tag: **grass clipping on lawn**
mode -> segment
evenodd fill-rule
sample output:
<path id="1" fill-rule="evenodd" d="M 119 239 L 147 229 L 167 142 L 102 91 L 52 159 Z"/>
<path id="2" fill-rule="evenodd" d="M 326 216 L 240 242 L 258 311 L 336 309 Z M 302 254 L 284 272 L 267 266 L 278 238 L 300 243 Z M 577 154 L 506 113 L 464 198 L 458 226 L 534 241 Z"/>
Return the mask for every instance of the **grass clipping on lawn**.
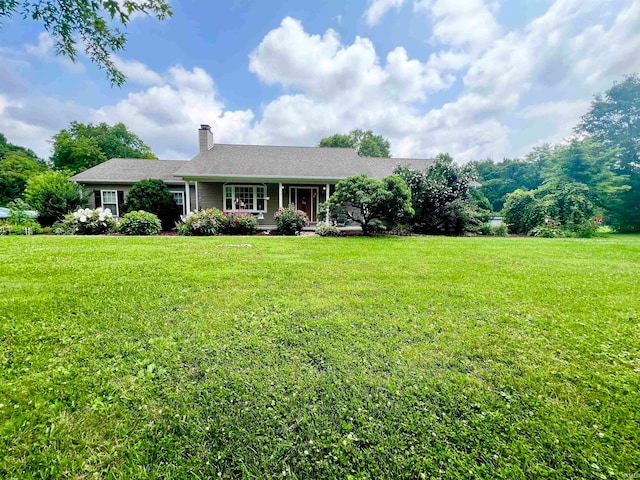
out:
<path id="1" fill-rule="evenodd" d="M 0 237 L 0 478 L 359 478 L 630 478 L 640 472 L 639 323 L 640 236 L 610 236 L 591 240 L 499 238 L 353 238 L 343 239 L 251 238 L 252 248 L 217 248 L 225 238 L 165 237 L 160 238 Z"/>

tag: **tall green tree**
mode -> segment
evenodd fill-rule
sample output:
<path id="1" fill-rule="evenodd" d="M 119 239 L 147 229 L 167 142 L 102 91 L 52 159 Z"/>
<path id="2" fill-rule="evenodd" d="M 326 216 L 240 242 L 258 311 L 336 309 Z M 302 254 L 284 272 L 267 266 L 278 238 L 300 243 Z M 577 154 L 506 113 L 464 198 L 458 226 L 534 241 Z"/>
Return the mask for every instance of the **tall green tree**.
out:
<path id="1" fill-rule="evenodd" d="M 25 156 L 18 153 L 10 153 L 0 160 L 0 206 L 6 205 L 12 201 L 22 197 L 28 181 L 32 177 L 47 170 L 47 167 L 42 163 L 30 157 Z"/>
<path id="2" fill-rule="evenodd" d="M 54 37 L 56 53 L 76 61 L 78 53 L 78 41 L 82 45 L 87 56 L 100 68 L 104 69 L 112 85 L 122 85 L 126 79 L 125 75 L 117 69 L 111 55 L 124 49 L 127 38 L 125 33 L 120 30 L 118 26 L 126 27 L 135 13 L 144 13 L 155 17 L 160 20 L 164 20 L 173 14 L 168 0 L 43 0 L 39 1 L 21 0 L 0 0 L 0 23 L 7 18 L 18 17 L 40 23 Z"/>
<path id="3" fill-rule="evenodd" d="M 70 176 L 69 172 L 59 171 L 47 171 L 30 178 L 27 183 L 25 191 L 25 199 L 30 206 L 39 212 L 38 221 L 42 226 L 50 226 L 57 221 L 61 220 L 68 213 L 86 205 L 86 199 L 80 186 L 74 182 L 69 181 Z"/>
<path id="4" fill-rule="evenodd" d="M 622 82 L 616 83 L 603 94 L 596 95 L 587 113 L 576 128 L 576 133 L 589 135 L 606 147 L 619 149 L 619 155 L 612 169 L 620 174 L 628 176 L 629 189 L 620 194 L 620 207 L 613 215 L 614 226 L 622 231 L 640 231 L 640 77 L 637 73 L 625 77 Z"/>
<path id="5" fill-rule="evenodd" d="M 364 131 L 360 129 L 357 129 L 350 132 L 349 135 L 358 154 L 358 155 L 366 157 L 383 157 L 387 158 L 391 157 L 390 148 L 391 148 L 390 141 L 381 135 L 375 134 L 370 130 Z"/>
<path id="6" fill-rule="evenodd" d="M 6 136 L 0 132 L 0 159 L 10 154 L 17 154 L 23 157 L 29 158 L 34 160 L 44 165 L 47 163 L 38 157 L 33 151 L 25 147 L 19 146 L 8 142 Z"/>
<path id="7" fill-rule="evenodd" d="M 112 158 L 138 158 L 155 159 L 152 149 L 122 123 L 111 126 L 105 123 L 95 124 L 85 124 L 77 122 L 72 122 L 68 129 L 63 129 L 53 137 L 53 152 L 51 160 L 57 169 L 67 169 L 75 173 L 85 170 Z"/>
<path id="8" fill-rule="evenodd" d="M 387 158 L 391 156 L 390 150 L 391 146 L 389 140 L 381 135 L 375 134 L 370 130 L 366 131 L 357 128 L 346 135 L 342 134 L 335 134 L 320 140 L 319 147 L 330 147 L 351 148 L 355 149 L 359 156 L 370 157 L 383 157 Z"/>
<path id="9" fill-rule="evenodd" d="M 581 140 L 573 139 L 569 145 L 557 148 L 543 171 L 546 183 L 575 183 L 582 184 L 588 187 L 588 196 L 593 203 L 610 214 L 617 215 L 622 206 L 620 202 L 621 195 L 630 188 L 627 184 L 628 176 L 617 174 L 615 167 L 619 157 L 619 149 L 606 147 L 590 137 Z"/>
<path id="10" fill-rule="evenodd" d="M 478 180 L 481 184 L 480 190 L 486 197 L 489 201 L 494 212 L 498 212 L 502 210 L 505 201 L 508 194 L 518 189 L 524 189 L 526 190 L 538 188 L 542 183 L 541 170 L 542 161 L 538 159 L 530 159 L 528 157 L 523 160 L 519 159 L 505 159 L 500 162 L 494 162 L 490 159 L 473 162 L 470 165 L 474 167 L 478 175 Z"/>
<path id="11" fill-rule="evenodd" d="M 4 135 L 0 132 L 0 206 L 7 205 L 9 202 L 22 197 L 28 179 L 35 175 L 48 169 L 46 162 L 38 157 L 33 151 L 27 148 L 9 143 Z"/>
<path id="12" fill-rule="evenodd" d="M 319 143 L 318 147 L 346 148 L 354 148 L 353 139 L 348 135 L 339 134 L 335 134 L 328 137 L 323 138 Z"/>

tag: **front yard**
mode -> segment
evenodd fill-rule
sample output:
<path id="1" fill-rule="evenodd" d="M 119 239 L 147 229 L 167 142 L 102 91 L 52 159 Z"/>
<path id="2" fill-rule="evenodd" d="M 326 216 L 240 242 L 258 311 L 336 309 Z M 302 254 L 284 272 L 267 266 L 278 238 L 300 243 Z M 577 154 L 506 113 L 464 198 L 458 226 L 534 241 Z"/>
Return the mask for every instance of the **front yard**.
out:
<path id="1" fill-rule="evenodd" d="M 640 236 L 614 236 L 585 240 L 572 239 L 395 237 L 375 238 L 39 237 L 0 237 L 0 478 L 480 478 L 633 478 L 640 474 Z"/>

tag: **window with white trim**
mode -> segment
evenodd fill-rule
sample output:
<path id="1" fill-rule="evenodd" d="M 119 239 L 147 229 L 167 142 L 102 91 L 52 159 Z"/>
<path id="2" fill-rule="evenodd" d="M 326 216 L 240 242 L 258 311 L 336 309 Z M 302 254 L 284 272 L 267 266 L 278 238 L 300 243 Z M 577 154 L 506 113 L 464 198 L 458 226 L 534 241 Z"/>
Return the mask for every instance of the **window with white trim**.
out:
<path id="1" fill-rule="evenodd" d="M 172 194 L 175 202 L 178 205 L 184 215 L 186 213 L 185 210 L 184 193 L 186 192 L 182 191 L 171 191 Z"/>
<path id="2" fill-rule="evenodd" d="M 114 216 L 119 216 L 117 196 L 117 190 L 101 190 L 101 203 L 103 209 L 109 209 Z"/>
<path id="3" fill-rule="evenodd" d="M 267 205 L 266 186 L 262 185 L 224 185 L 224 196 L 223 203 L 225 211 L 239 211 L 244 210 L 254 212 L 267 212 Z"/>

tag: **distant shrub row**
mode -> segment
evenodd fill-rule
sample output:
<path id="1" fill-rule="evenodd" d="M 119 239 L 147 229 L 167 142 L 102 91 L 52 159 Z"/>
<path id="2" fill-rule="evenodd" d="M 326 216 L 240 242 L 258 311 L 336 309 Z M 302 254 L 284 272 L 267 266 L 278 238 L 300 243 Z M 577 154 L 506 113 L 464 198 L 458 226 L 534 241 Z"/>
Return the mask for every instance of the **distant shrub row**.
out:
<path id="1" fill-rule="evenodd" d="M 592 194 L 587 185 L 573 182 L 566 183 L 548 183 L 537 189 L 529 191 L 517 190 L 507 196 L 504 208 L 504 217 L 510 232 L 516 234 L 543 237 L 592 237 L 600 226 L 596 208 L 591 198 Z"/>

